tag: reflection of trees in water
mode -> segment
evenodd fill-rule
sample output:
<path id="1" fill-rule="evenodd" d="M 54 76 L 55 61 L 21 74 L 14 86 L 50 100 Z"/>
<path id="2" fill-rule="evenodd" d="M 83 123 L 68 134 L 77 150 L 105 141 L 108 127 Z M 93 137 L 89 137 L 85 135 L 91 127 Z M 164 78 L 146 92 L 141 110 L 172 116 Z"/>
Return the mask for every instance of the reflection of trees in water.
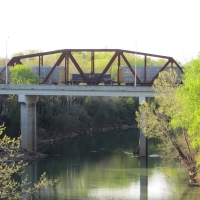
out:
<path id="1" fill-rule="evenodd" d="M 134 145 L 137 147 L 139 135 L 139 131 L 135 133 L 134 130 L 125 130 L 127 131 L 114 132 L 98 134 L 90 136 L 86 135 L 70 141 L 52 145 L 54 146 L 48 149 L 53 156 L 42 161 L 37 162 L 38 177 L 42 171 L 46 171 L 49 179 L 53 179 L 53 177 L 60 177 L 61 187 L 57 192 L 57 197 L 58 199 L 63 196 L 63 199 L 67 198 L 76 197 L 80 199 L 87 196 L 88 200 L 102 197 L 113 197 L 113 199 L 120 199 L 116 196 L 111 194 L 119 194 L 120 190 L 120 197 L 127 197 L 127 193 L 134 199 L 159 199 L 161 197 L 168 200 L 175 199 L 179 200 L 181 196 L 185 196 L 184 192 L 185 188 L 181 186 L 186 183 L 187 179 L 179 179 L 183 175 L 183 171 L 179 171 L 174 165 L 161 165 L 160 161 L 161 161 L 160 157 L 148 157 L 148 166 L 145 162 L 145 158 L 133 157 L 132 151 Z M 156 153 L 157 141 L 149 140 L 149 147 L 154 149 L 154 153 Z M 181 180 L 181 182 L 177 182 L 177 180 Z M 194 193 L 190 192 L 190 196 Z M 43 197 L 47 197 L 45 193 Z M 55 199 L 54 195 L 51 199 Z"/>

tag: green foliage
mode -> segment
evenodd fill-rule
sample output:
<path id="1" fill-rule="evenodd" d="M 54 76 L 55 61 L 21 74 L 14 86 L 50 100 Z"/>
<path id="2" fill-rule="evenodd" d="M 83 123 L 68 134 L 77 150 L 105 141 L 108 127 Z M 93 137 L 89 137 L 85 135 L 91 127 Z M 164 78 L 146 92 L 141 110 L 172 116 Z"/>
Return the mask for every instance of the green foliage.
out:
<path id="1" fill-rule="evenodd" d="M 180 87 L 176 72 L 172 70 L 169 72 L 166 71 L 159 74 L 159 77 L 155 81 L 153 85 L 154 96 L 155 96 L 154 100 L 149 103 L 146 102 L 141 105 L 138 112 L 136 113 L 139 126 L 148 138 L 155 137 L 160 139 L 162 143 L 160 146 L 164 157 L 169 160 L 170 157 L 174 158 L 179 155 L 183 161 L 183 164 L 189 172 L 192 165 L 196 169 L 196 163 L 194 159 L 194 156 L 196 153 L 195 149 L 192 149 L 190 144 L 191 138 L 187 133 L 187 130 L 184 124 L 178 123 L 181 118 L 180 113 L 184 109 L 180 96 L 176 95 L 176 90 Z M 174 125 L 176 122 L 176 126 Z"/>
<path id="2" fill-rule="evenodd" d="M 37 117 L 39 126 L 43 128 L 49 132 L 51 136 L 53 135 L 57 135 L 60 133 L 70 133 L 71 131 L 83 129 L 84 130 L 85 127 L 88 127 L 87 118 L 85 111 L 81 106 L 84 100 L 84 97 L 75 97 L 67 96 L 69 97 L 56 96 L 52 96 L 44 97 L 46 96 L 41 96 L 37 104 L 37 112 L 38 116 Z"/>
<path id="3" fill-rule="evenodd" d="M 184 70 L 183 78 L 182 79 L 183 83 L 183 87 L 179 88 L 177 91 L 177 96 L 179 96 L 183 105 L 184 105 L 183 109 L 178 112 L 179 116 L 181 116 L 181 118 L 176 117 L 173 122 L 173 126 L 177 127 L 178 123 L 179 123 L 183 126 L 188 130 L 188 134 L 191 135 L 192 143 L 193 147 L 200 147 L 200 138 L 199 134 L 200 124 L 199 125 L 200 119 L 200 68 L 200 57 L 197 59 L 192 61 L 192 66 L 190 67 L 186 67 Z M 180 121 L 177 123 L 178 119 Z"/>
<path id="4" fill-rule="evenodd" d="M 93 128 L 93 130 L 97 130 L 98 128 L 117 126 L 123 125 L 125 124 L 132 125 L 135 123 L 134 118 L 134 114 L 138 107 L 138 100 L 134 98 L 118 97 L 75 97 L 71 96 L 67 97 L 53 96 L 54 97 L 49 96 L 47 97 L 41 96 L 37 104 L 37 113 L 38 125 L 44 129 L 48 132 L 50 136 L 57 135 L 60 133 L 64 133 L 68 134 L 71 132 L 83 132 L 89 128 Z"/>
<path id="5" fill-rule="evenodd" d="M 85 102 L 84 105 L 85 110 L 86 110 L 90 120 L 93 125 L 99 127 L 99 126 L 103 126 L 104 124 L 109 125 L 113 123 L 115 119 L 116 113 L 114 98 L 106 97 L 87 97 Z"/>
<path id="6" fill-rule="evenodd" d="M 120 97 L 116 98 L 116 112 L 119 119 L 123 122 L 130 125 L 136 123 L 135 118 L 135 113 L 138 108 L 139 104 L 139 102 L 138 98 L 128 97 Z"/>
<path id="7" fill-rule="evenodd" d="M 11 68 L 10 67 L 11 74 L 12 84 L 39 84 L 41 81 L 38 75 L 35 74 L 30 68 L 23 65 L 16 65 L 15 67 Z"/>
<path id="8" fill-rule="evenodd" d="M 9 95 L 9 97 L 7 99 L 8 107 L 8 111 L 6 117 L 5 119 L 4 117 L 4 121 L 7 127 L 5 131 L 7 135 L 12 136 L 19 136 L 20 132 L 17 130 L 20 130 L 20 105 L 18 101 L 18 96 L 16 95 Z"/>
<path id="9" fill-rule="evenodd" d="M 139 107 L 140 112 L 137 112 L 137 121 L 139 122 L 139 126 L 143 131 L 146 136 L 151 137 L 155 137 L 162 138 L 165 134 L 165 132 L 171 133 L 174 131 L 170 123 L 171 119 L 176 112 L 181 108 L 177 105 L 177 101 L 178 101 L 175 97 L 175 90 L 179 85 L 176 83 L 180 81 L 177 78 L 177 74 L 172 69 L 170 72 L 164 71 L 160 73 L 158 78 L 154 81 L 153 87 L 154 95 L 154 100 L 153 100 L 149 103 L 145 102 Z"/>
<path id="10" fill-rule="evenodd" d="M 87 115 L 90 117 L 93 124 L 98 127 L 108 126 L 126 124 L 133 125 L 134 123 L 134 114 L 136 110 L 138 105 L 136 102 L 138 102 L 135 98 L 117 97 L 86 97 L 86 101 L 84 103 L 84 108 L 87 112 Z"/>
<path id="11" fill-rule="evenodd" d="M 40 79 L 39 76 L 35 75 L 35 73 L 29 68 L 23 65 L 16 65 L 15 67 L 11 68 L 10 69 L 11 73 L 11 77 L 12 81 L 11 84 L 38 84 L 40 83 Z M 5 121 L 8 127 L 8 131 L 9 135 L 15 134 L 14 133 L 13 129 L 19 129 L 20 125 L 20 109 L 19 104 L 17 100 L 17 96 L 13 95 L 10 95 L 7 100 L 9 106 L 8 108 L 8 112 Z"/>
<path id="12" fill-rule="evenodd" d="M 16 138 L 11 138 L 6 135 L 2 135 L 5 128 L 3 124 L 1 127 L 0 125 L 0 138 L 1 136 L 0 143 L 0 195 L 0 199 L 22 199 L 28 196 L 36 195 L 36 197 L 39 193 L 40 189 L 44 188 L 45 187 L 51 187 L 55 185 L 55 183 L 59 180 L 51 181 L 47 181 L 46 176 L 45 178 L 45 173 L 41 176 L 39 182 L 35 184 L 34 183 L 34 187 L 29 187 L 30 183 L 28 181 L 28 177 L 26 176 L 24 180 L 21 181 L 21 183 L 16 181 L 13 177 L 14 174 L 18 174 L 20 177 L 23 172 L 20 171 L 28 164 L 23 162 L 22 157 L 23 155 L 19 152 L 21 139 L 20 137 Z"/>
<path id="13" fill-rule="evenodd" d="M 45 64 L 45 66 L 54 66 L 55 63 L 61 55 L 61 53 L 57 53 L 59 54 L 54 54 L 45 56 L 43 57 L 43 61 Z M 29 66 L 38 66 L 38 62 L 35 63 L 31 65 L 26 65 Z M 64 66 L 64 63 L 63 64 Z"/>

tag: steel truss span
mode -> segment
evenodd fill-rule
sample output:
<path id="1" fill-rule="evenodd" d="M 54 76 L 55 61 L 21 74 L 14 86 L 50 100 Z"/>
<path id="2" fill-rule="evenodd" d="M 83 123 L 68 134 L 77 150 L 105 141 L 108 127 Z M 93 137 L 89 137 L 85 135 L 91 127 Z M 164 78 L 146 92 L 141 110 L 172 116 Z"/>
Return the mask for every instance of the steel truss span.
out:
<path id="1" fill-rule="evenodd" d="M 43 84 L 82 85 L 118 85 L 116 86 L 125 85 L 132 85 L 147 86 L 151 86 L 153 82 L 158 76 L 159 72 L 166 70 L 170 68 L 175 68 L 178 74 L 182 74 L 182 67 L 175 61 L 173 57 L 140 52 L 126 50 L 116 49 L 63 49 L 61 50 L 51 51 L 18 56 L 13 57 L 6 65 L 10 67 L 13 66 L 13 67 L 17 64 L 23 64 L 23 59 L 34 58 L 38 58 L 38 65 L 34 67 L 33 71 L 40 76 Z M 111 58 L 108 58 L 108 62 L 105 66 L 101 66 L 104 70 L 101 72 L 96 72 L 95 63 L 95 56 L 100 52 L 104 53 L 107 52 L 113 53 L 112 54 Z M 73 55 L 76 53 L 80 53 L 84 54 L 86 51 L 90 56 L 90 61 L 91 65 L 89 74 L 84 72 L 84 66 L 78 63 L 77 57 Z M 147 66 L 147 61 L 148 57 L 153 58 L 163 59 L 165 62 L 165 64 L 156 68 L 153 66 Z M 130 56 L 126 55 L 135 55 L 143 57 L 144 62 L 143 66 L 135 66 L 131 65 L 132 60 L 130 60 Z M 55 62 L 53 66 L 46 66 L 44 62 L 44 57 L 52 54 L 58 54 L 58 57 Z M 0 73 L 1 77 L 4 76 L 6 70 L 6 66 L 2 68 Z M 70 74 L 71 65 L 76 69 L 77 73 Z M 115 67 L 115 80 L 111 71 Z M 136 79 L 136 84 L 134 83 Z M 84 59 L 84 56 L 81 57 Z M 123 61 L 123 65 L 121 64 Z"/>

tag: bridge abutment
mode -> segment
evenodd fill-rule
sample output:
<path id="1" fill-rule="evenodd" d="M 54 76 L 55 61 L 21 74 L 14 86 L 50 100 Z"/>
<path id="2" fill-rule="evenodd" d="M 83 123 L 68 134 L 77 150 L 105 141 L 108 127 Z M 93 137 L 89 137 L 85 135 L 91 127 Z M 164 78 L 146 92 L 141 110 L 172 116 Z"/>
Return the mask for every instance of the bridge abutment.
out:
<path id="1" fill-rule="evenodd" d="M 21 144 L 21 148 L 26 148 L 33 151 L 36 151 L 37 147 L 36 146 L 37 133 L 36 114 L 36 105 L 38 98 L 38 96 L 34 95 L 23 95 L 19 94 L 18 97 L 18 102 L 20 103 L 21 111 L 21 137 L 22 135 Z"/>
<path id="2" fill-rule="evenodd" d="M 140 147 L 139 155 L 142 156 L 147 156 L 148 152 L 148 145 L 146 136 L 144 135 L 141 129 L 140 130 L 140 137 L 139 141 Z M 142 104 L 143 101 L 147 101 L 147 97 L 139 96 L 139 104 Z M 141 119 L 144 120 L 146 119 Z"/>

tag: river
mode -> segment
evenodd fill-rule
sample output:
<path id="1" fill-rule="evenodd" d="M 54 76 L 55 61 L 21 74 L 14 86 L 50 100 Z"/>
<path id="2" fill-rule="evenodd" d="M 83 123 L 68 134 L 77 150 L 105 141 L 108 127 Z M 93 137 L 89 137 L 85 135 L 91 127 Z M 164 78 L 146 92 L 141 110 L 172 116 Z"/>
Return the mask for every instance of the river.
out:
<path id="1" fill-rule="evenodd" d="M 42 147 L 43 152 L 50 154 L 48 158 L 33 163 L 28 166 L 25 171 L 29 176 L 30 180 L 34 182 L 45 170 L 48 179 L 56 179 L 58 176 L 61 184 L 58 188 L 51 189 L 45 188 L 40 192 L 39 200 L 43 200 L 148 200 L 195 200 L 199 199 L 200 193 L 200 188 L 188 187 L 188 176 L 184 169 L 178 167 L 179 163 L 173 162 L 164 165 L 161 162 L 157 148 L 157 142 L 154 140 L 148 140 L 148 150 L 149 154 L 147 159 L 136 157 L 133 154 L 133 149 L 137 147 L 139 136 L 138 130 L 116 131 L 98 134 L 86 135 L 69 141 L 65 140 L 59 143 L 49 144 Z"/>

